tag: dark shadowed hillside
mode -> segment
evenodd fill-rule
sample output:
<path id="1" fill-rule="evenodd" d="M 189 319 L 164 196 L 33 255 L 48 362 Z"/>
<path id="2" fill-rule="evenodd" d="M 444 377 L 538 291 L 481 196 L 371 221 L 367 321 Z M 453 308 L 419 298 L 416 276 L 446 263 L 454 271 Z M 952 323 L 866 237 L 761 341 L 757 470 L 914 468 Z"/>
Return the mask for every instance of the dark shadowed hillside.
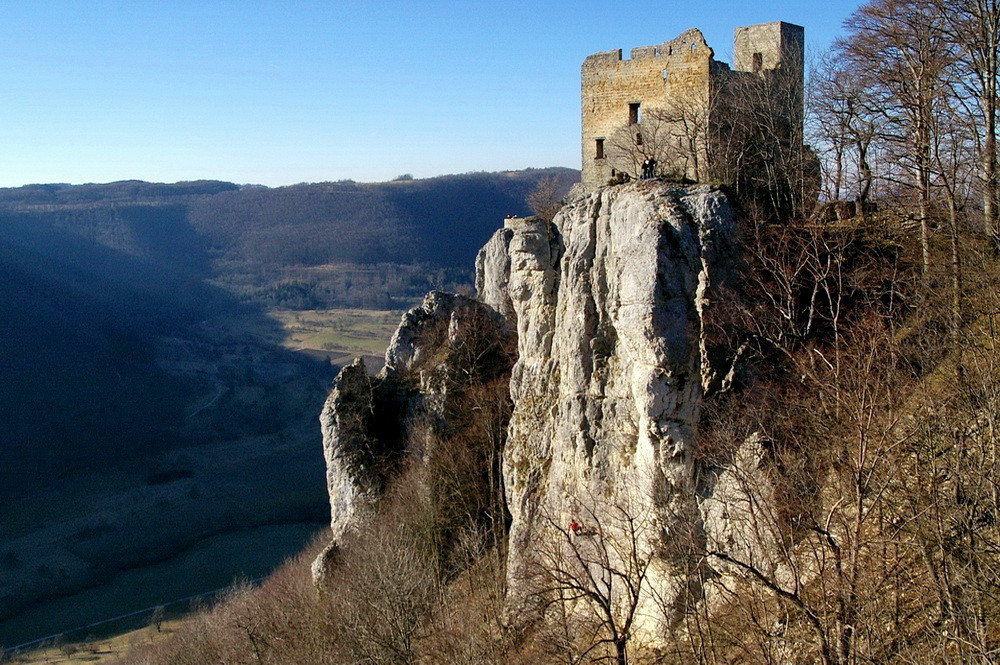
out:
<path id="1" fill-rule="evenodd" d="M 306 309 L 367 306 L 394 310 L 431 288 L 468 284 L 473 254 L 507 214 L 527 212 L 526 197 L 543 178 L 556 178 L 564 191 L 579 174 L 566 168 L 496 174 L 486 173 L 374 184 L 324 183 L 270 189 L 210 181 L 166 185 L 132 181 L 98 185 L 34 185 L 0 192 L 0 643 L 37 638 L 17 615 L 34 602 L 106 582 L 123 569 L 166 559 L 206 537 L 266 525 L 327 520 L 317 418 L 332 375 L 330 363 L 277 346 L 285 332 L 267 308 Z M 310 314 L 302 325 L 321 318 Z"/>
<path id="2" fill-rule="evenodd" d="M 163 372 L 155 363 L 156 340 L 162 336 L 191 335 L 191 326 L 211 312 L 234 307 L 221 294 L 206 287 L 193 272 L 169 269 L 87 241 L 57 228 L 10 218 L 0 229 L 0 356 L 5 360 L 0 368 L 0 419 L 9 424 L 0 431 L 0 466 L 5 470 L 3 488 L 9 492 L 23 480 L 38 484 L 37 474 L 7 476 L 12 469 L 34 470 L 40 463 L 54 477 L 81 466 L 107 463 L 109 455 L 118 458 L 147 455 L 176 443 L 177 423 L 186 400 L 195 398 L 200 388 Z"/>
<path id="3" fill-rule="evenodd" d="M 564 191 L 579 178 L 578 172 L 570 169 L 543 169 L 501 173 L 477 173 L 381 183 L 346 182 L 307 184 L 276 188 L 246 188 L 197 199 L 191 206 L 191 223 L 225 258 L 259 264 L 283 264 L 320 265 L 332 263 L 427 263 L 439 267 L 468 267 L 478 248 L 492 234 L 503 215 L 528 213 L 526 197 L 543 177 L 557 176 Z"/>
<path id="4" fill-rule="evenodd" d="M 415 300 L 431 288 L 459 289 L 471 281 L 470 267 L 478 247 L 485 242 L 505 215 L 529 213 L 526 197 L 543 179 L 554 178 L 562 194 L 580 177 L 577 171 L 566 169 L 542 169 L 501 173 L 479 173 L 369 184 L 349 182 L 309 184 L 278 188 L 246 188 L 197 199 L 190 204 L 191 222 L 208 244 L 219 284 L 242 297 L 270 306 L 312 308 L 337 306 L 387 308 L 402 299 Z"/>

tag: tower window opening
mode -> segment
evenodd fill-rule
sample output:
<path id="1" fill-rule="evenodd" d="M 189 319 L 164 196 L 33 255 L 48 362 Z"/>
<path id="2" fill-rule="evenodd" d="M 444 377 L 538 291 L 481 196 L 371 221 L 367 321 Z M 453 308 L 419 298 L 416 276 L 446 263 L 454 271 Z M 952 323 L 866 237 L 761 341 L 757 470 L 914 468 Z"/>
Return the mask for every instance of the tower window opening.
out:
<path id="1" fill-rule="evenodd" d="M 641 114 L 640 103 L 629 103 L 629 125 L 637 124 L 641 124 Z"/>
<path id="2" fill-rule="evenodd" d="M 752 73 L 758 73 L 763 69 L 762 53 L 758 52 L 754 52 L 752 56 Z"/>
<path id="3" fill-rule="evenodd" d="M 662 77 L 663 80 L 666 81 L 668 77 L 668 70 L 667 68 L 663 68 L 661 73 Z"/>
<path id="4" fill-rule="evenodd" d="M 691 44 L 690 49 L 693 54 L 696 51 L 697 45 L 695 44 Z"/>
<path id="5" fill-rule="evenodd" d="M 641 133 L 636 133 L 635 142 L 637 146 L 639 146 L 643 145 L 643 138 Z"/>
<path id="6" fill-rule="evenodd" d="M 595 159 L 605 159 L 604 142 L 604 138 L 599 138 L 595 140 Z"/>

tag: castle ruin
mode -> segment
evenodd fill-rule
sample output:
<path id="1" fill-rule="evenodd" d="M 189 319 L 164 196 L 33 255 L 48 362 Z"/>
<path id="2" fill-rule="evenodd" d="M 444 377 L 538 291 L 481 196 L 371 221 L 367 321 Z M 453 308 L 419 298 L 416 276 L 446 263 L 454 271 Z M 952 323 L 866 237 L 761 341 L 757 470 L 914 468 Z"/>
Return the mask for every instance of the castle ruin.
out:
<path id="1" fill-rule="evenodd" d="M 587 192 L 605 184 L 639 176 L 642 162 L 653 157 L 657 163 L 655 175 L 693 182 L 719 181 L 736 182 L 738 164 L 748 164 L 747 151 L 751 136 L 763 138 L 769 150 L 802 146 L 804 28 L 783 21 L 736 28 L 734 38 L 734 68 L 715 59 L 700 30 L 692 29 L 661 45 L 632 48 L 630 59 L 623 59 L 621 49 L 596 53 L 586 58 L 582 66 L 582 185 Z M 754 145 L 757 161 L 770 159 L 760 145 Z"/>

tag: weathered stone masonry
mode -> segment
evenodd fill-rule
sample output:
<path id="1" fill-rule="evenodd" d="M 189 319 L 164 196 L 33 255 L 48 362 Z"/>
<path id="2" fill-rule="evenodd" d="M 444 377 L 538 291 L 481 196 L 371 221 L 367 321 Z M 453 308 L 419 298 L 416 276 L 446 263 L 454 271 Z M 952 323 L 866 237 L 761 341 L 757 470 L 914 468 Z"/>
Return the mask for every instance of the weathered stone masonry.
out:
<path id="1" fill-rule="evenodd" d="M 630 59 L 622 59 L 622 49 L 592 54 L 582 64 L 582 185 L 588 192 L 623 174 L 636 178 L 643 158 L 653 155 L 659 163 L 656 173 L 680 179 L 705 181 L 712 168 L 710 144 L 721 108 L 739 109 L 739 99 L 731 99 L 723 106 L 720 96 L 737 94 L 738 87 L 728 84 L 742 76 L 779 70 L 788 75 L 782 78 L 796 89 L 784 98 L 793 100 L 784 111 L 790 127 L 801 127 L 804 28 L 787 23 L 776 22 L 736 28 L 734 38 L 734 69 L 718 61 L 699 30 L 692 29 L 661 45 L 632 48 Z"/>

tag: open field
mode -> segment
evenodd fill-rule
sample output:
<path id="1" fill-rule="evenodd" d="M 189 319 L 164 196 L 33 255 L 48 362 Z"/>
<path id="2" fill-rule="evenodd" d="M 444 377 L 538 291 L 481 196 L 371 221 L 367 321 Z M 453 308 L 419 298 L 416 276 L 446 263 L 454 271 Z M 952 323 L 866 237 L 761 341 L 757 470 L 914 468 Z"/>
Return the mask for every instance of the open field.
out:
<path id="1" fill-rule="evenodd" d="M 378 370 L 376 359 L 383 357 L 392 334 L 399 323 L 403 311 L 350 309 L 310 310 L 294 310 L 276 309 L 269 312 L 270 317 L 280 323 L 283 333 L 280 343 L 286 348 L 321 359 L 328 359 L 331 363 L 342 366 L 348 364 L 356 357 L 363 356 L 370 370 Z"/>
<path id="2" fill-rule="evenodd" d="M 151 643 L 168 638 L 184 623 L 184 617 L 163 620 L 158 629 L 154 625 L 149 625 L 105 638 L 81 643 L 70 642 L 62 644 L 53 644 L 14 656 L 10 662 L 21 665 L 39 665 L 112 663 L 136 646 L 146 643 Z"/>

